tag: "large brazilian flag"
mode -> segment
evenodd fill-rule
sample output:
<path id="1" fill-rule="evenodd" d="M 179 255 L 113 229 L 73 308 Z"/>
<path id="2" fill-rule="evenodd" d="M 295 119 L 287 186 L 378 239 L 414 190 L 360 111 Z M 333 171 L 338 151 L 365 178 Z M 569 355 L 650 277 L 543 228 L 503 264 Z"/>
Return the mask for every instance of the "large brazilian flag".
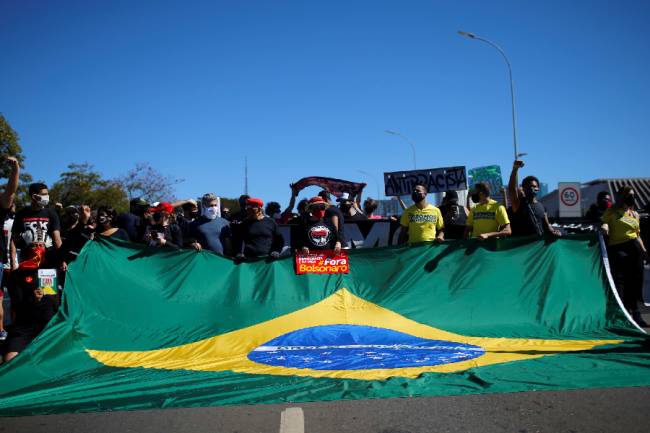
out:
<path id="1" fill-rule="evenodd" d="M 351 272 L 345 275 L 295 275 L 292 258 L 241 264 L 208 252 L 157 250 L 105 239 L 88 243 L 69 271 L 62 308 L 45 330 L 18 358 L 0 368 L 0 415 L 11 415 L 372 398 L 470 394 L 576 388 L 650 385 L 650 347 L 648 338 L 628 321 L 608 286 L 596 236 L 575 236 L 558 239 L 505 239 L 486 242 L 462 241 L 350 251 Z"/>

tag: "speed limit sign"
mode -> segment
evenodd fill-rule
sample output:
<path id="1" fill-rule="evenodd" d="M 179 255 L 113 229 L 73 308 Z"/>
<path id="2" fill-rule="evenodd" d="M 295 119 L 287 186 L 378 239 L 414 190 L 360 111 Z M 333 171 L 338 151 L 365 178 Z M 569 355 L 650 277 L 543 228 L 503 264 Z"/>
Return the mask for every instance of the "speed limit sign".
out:
<path id="1" fill-rule="evenodd" d="M 582 217 L 581 202 L 580 183 L 576 182 L 561 182 L 558 187 L 559 209 L 559 217 Z"/>

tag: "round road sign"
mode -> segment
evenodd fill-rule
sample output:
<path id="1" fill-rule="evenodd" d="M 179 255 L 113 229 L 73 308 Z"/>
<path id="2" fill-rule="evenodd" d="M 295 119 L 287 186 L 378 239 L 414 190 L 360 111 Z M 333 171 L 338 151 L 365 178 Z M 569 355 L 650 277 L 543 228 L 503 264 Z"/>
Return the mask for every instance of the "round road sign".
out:
<path id="1" fill-rule="evenodd" d="M 576 188 L 572 187 L 566 187 L 560 191 L 560 198 L 563 204 L 567 206 L 575 206 L 579 201 L 580 197 L 580 193 Z"/>

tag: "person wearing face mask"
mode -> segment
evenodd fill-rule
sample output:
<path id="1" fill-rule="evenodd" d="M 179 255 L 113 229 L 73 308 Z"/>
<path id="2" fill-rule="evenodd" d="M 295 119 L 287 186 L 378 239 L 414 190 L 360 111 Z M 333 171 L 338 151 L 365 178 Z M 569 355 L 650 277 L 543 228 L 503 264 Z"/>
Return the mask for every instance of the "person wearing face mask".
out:
<path id="1" fill-rule="evenodd" d="M 482 241 L 494 237 L 505 237 L 511 235 L 510 222 L 505 207 L 494 200 L 490 199 L 490 186 L 486 183 L 479 182 L 474 185 L 474 190 L 471 196 L 472 201 L 477 204 L 470 211 L 467 219 L 465 233 L 466 238 L 472 237 Z"/>
<path id="2" fill-rule="evenodd" d="M 368 219 L 382 219 L 383 217 L 379 215 L 377 215 L 373 214 L 377 211 L 378 205 L 378 201 L 369 197 L 364 201 L 363 206 L 363 210 L 365 214 Z"/>
<path id="3" fill-rule="evenodd" d="M 129 212 L 125 213 L 119 215 L 116 222 L 116 226 L 126 230 L 130 239 L 135 242 L 142 242 L 144 234 L 147 225 L 145 220 L 144 215 L 151 205 L 145 200 L 141 198 L 135 198 L 129 201 Z"/>
<path id="4" fill-rule="evenodd" d="M 339 237 L 339 232 L 330 220 L 326 218 L 326 209 L 330 206 L 321 196 L 312 197 L 308 202 L 307 213 L 301 217 L 298 225 L 297 234 L 295 237 L 294 248 L 304 254 L 308 254 L 310 250 L 332 250 L 339 255 L 341 248 L 341 241 Z"/>
<path id="5" fill-rule="evenodd" d="M 91 239 L 94 230 L 89 224 L 91 216 L 91 208 L 85 204 L 79 207 L 75 206 L 67 206 L 62 217 L 62 224 L 63 228 L 61 236 L 62 240 L 62 245 L 60 249 L 61 263 L 61 270 L 65 273 L 69 264 L 74 261 L 87 241 Z"/>
<path id="6" fill-rule="evenodd" d="M 602 191 L 597 194 L 596 203 L 591 205 L 589 209 L 585 215 L 585 220 L 589 222 L 600 222 L 603 215 L 606 210 L 612 207 L 612 199 L 610 193 L 607 191 Z"/>
<path id="7" fill-rule="evenodd" d="M 361 212 L 357 205 L 352 199 L 349 193 L 345 192 L 336 200 L 339 202 L 339 208 L 343 215 L 344 221 L 351 222 L 360 221 L 364 221 L 368 219 L 366 215 Z"/>
<path id="8" fill-rule="evenodd" d="M 444 223 L 440 209 L 428 203 L 426 199 L 427 193 L 427 187 L 420 184 L 415 185 L 411 195 L 414 205 L 411 206 L 404 210 L 400 219 L 401 230 L 400 235 L 400 243 L 404 243 L 407 239 L 409 244 L 432 241 L 441 242 L 444 240 Z"/>
<path id="9" fill-rule="evenodd" d="M 238 199 L 239 206 L 239 210 L 237 213 L 233 214 L 231 218 L 231 223 L 238 224 L 244 221 L 247 217 L 246 205 L 247 201 L 250 197 L 250 196 L 246 194 L 242 194 Z"/>
<path id="10" fill-rule="evenodd" d="M 100 206 L 97 211 L 96 225 L 95 232 L 97 236 L 102 237 L 108 237 L 116 239 L 120 239 L 126 241 L 130 240 L 127 232 L 123 229 L 116 227 L 115 222 L 117 218 L 117 213 L 111 206 Z"/>
<path id="11" fill-rule="evenodd" d="M 0 270 L 0 302 L 0 341 L 5 340 L 7 335 L 3 325 L 4 317 L 4 312 L 2 304 L 4 297 L 4 286 L 7 286 L 4 275 L 12 270 L 11 268 L 9 248 L 13 223 L 15 216 L 15 206 L 14 199 L 18 186 L 20 166 L 18 160 L 14 157 L 8 156 L 4 158 L 10 168 L 10 172 L 8 176 L 8 182 L 4 190 L 0 194 L 0 220 L 4 225 L 4 235 L 0 239 Z"/>
<path id="12" fill-rule="evenodd" d="M 218 216 L 219 202 L 216 195 L 212 193 L 205 193 L 201 199 L 201 215 L 194 220 L 190 225 L 190 237 L 189 246 L 198 251 L 205 249 L 223 255 L 230 255 L 232 251 L 230 225 L 227 220 Z"/>
<path id="13" fill-rule="evenodd" d="M 196 220 L 200 215 L 198 205 L 196 201 L 192 199 L 182 201 L 180 206 L 182 210 L 182 214 L 177 216 L 177 222 L 182 232 L 184 240 L 186 244 L 190 244 L 191 232 L 190 234 L 192 222 Z"/>
<path id="14" fill-rule="evenodd" d="M 345 244 L 345 235 L 344 231 L 345 225 L 345 219 L 343 214 L 341 210 L 338 206 L 334 206 L 331 200 L 331 196 L 327 190 L 323 189 L 318 194 L 328 205 L 325 212 L 325 219 L 331 222 L 333 226 L 337 228 L 338 232 L 338 236 L 341 242 Z"/>
<path id="15" fill-rule="evenodd" d="M 633 319 L 639 326 L 646 327 L 650 326 L 642 319 L 639 309 L 638 303 L 641 299 L 643 280 L 643 267 L 644 261 L 648 261 L 648 253 L 641 237 L 640 222 L 639 214 L 635 210 L 635 194 L 633 188 L 629 186 L 624 186 L 618 191 L 615 205 L 603 212 L 601 230 L 607 238 L 607 249 L 610 260 L 615 285 L 625 307 L 631 314 Z"/>
<path id="16" fill-rule="evenodd" d="M 41 183 L 34 183 L 29 186 L 28 191 L 31 201 L 31 205 L 22 209 L 17 213 L 12 230 L 11 250 L 12 254 L 12 268 L 17 269 L 19 265 L 15 253 L 16 249 L 20 249 L 24 258 L 31 258 L 36 260 L 39 267 L 56 267 L 58 259 L 56 252 L 62 245 L 60 230 L 60 221 L 58 215 L 54 209 L 48 207 L 49 201 L 49 194 L 47 186 Z M 44 251 L 44 256 L 37 252 Z"/>
<path id="17" fill-rule="evenodd" d="M 282 216 L 281 207 L 279 203 L 274 201 L 270 201 L 272 202 L 268 202 L 265 208 L 265 214 L 269 217 L 273 219 L 276 223 L 280 224 L 282 221 Z"/>
<path id="18" fill-rule="evenodd" d="M 539 185 L 539 180 L 534 176 L 528 176 L 524 178 L 521 184 L 523 191 L 523 197 L 519 192 L 517 185 L 518 170 L 524 166 L 524 161 L 516 160 L 513 164 L 513 168 L 510 177 L 508 187 L 512 211 L 512 234 L 515 236 L 526 236 L 531 235 L 542 236 L 545 234 L 550 234 L 556 236 L 561 236 L 561 232 L 551 227 L 544 206 L 537 200 L 537 196 L 540 190 Z"/>
<path id="19" fill-rule="evenodd" d="M 442 215 L 445 229 L 445 239 L 461 239 L 464 237 L 466 228 L 466 222 L 468 214 L 467 208 L 458 202 L 458 194 L 455 190 L 445 191 L 441 206 L 439 208 Z"/>
<path id="20" fill-rule="evenodd" d="M 179 226 L 172 222 L 171 215 L 173 212 L 173 208 L 171 204 L 167 202 L 161 202 L 155 207 L 148 209 L 147 213 L 152 216 L 145 230 L 144 239 L 147 244 L 152 247 L 163 247 L 165 246 L 178 249 L 183 245 L 183 239 L 181 230 Z"/>
<path id="21" fill-rule="evenodd" d="M 237 258 L 256 258 L 269 256 L 273 258 L 279 257 L 284 245 L 284 240 L 276 222 L 271 218 L 265 216 L 262 210 L 264 204 L 262 200 L 258 198 L 250 198 L 246 200 L 246 208 L 247 218 L 242 222 L 235 238 L 235 253 Z"/>

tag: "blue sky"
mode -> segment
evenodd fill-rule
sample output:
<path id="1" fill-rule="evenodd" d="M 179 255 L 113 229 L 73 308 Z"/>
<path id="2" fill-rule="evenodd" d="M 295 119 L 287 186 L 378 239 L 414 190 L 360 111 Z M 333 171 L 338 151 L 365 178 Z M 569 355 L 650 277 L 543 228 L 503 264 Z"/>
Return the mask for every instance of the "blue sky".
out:
<path id="1" fill-rule="evenodd" d="M 29 173 L 51 184 L 70 162 L 90 162 L 106 177 L 120 176 L 139 162 L 148 162 L 163 173 L 186 180 L 177 186 L 178 197 L 196 196 L 209 191 L 232 197 L 243 192 L 243 157 L 248 156 L 250 193 L 268 200 L 288 202 L 288 184 L 303 176 L 320 175 L 369 182 L 367 194 L 376 195 L 376 182 L 358 170 L 369 172 L 381 181 L 383 172 L 412 168 L 410 146 L 383 130 L 395 129 L 415 142 L 418 168 L 499 164 L 507 177 L 512 163 L 512 137 L 507 69 L 499 53 L 485 44 L 457 36 L 457 29 L 472 31 L 501 45 L 512 61 L 515 84 L 520 150 L 528 153 L 523 174 L 535 174 L 554 189 L 559 181 L 586 181 L 603 177 L 650 176 L 650 90 L 647 24 L 650 20 L 650 1 L 546 1 L 542 2 L 406 1 L 57 1 L 3 0 L 0 4 L 0 110 L 20 135 Z"/>

